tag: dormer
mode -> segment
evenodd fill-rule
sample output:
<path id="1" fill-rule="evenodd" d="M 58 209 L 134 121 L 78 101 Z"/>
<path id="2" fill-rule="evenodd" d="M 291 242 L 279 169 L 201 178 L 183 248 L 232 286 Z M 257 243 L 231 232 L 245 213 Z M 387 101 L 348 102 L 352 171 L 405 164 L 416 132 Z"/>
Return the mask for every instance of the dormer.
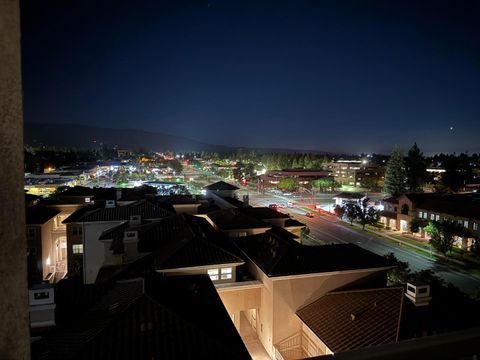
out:
<path id="1" fill-rule="evenodd" d="M 425 306 L 429 305 L 430 301 L 432 298 L 430 295 L 430 285 L 419 282 L 415 283 L 407 283 L 407 287 L 405 295 L 415 306 Z"/>

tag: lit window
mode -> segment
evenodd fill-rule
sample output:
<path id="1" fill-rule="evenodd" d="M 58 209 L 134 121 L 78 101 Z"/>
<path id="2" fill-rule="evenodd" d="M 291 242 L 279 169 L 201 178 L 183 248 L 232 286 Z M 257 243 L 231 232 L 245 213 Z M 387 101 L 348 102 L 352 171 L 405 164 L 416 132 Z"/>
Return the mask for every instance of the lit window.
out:
<path id="1" fill-rule="evenodd" d="M 419 218 L 423 218 L 423 212 L 421 211 L 419 211 Z"/>
<path id="2" fill-rule="evenodd" d="M 476 231 L 478 230 L 478 223 L 474 222 L 473 225 L 473 230 Z"/>
<path id="3" fill-rule="evenodd" d="M 435 218 L 436 221 L 439 221 L 440 219 L 440 215 L 436 215 Z"/>
<path id="4" fill-rule="evenodd" d="M 83 254 L 83 244 L 76 244 L 72 245 L 72 253 L 75 254 Z"/>
<path id="5" fill-rule="evenodd" d="M 469 222 L 468 221 L 464 221 L 464 227 L 467 228 L 468 228 Z"/>
<path id="6" fill-rule="evenodd" d="M 433 214 L 431 214 L 430 217 L 431 220 L 434 220 L 435 219 L 435 215 Z"/>
<path id="7" fill-rule="evenodd" d="M 222 280 L 227 279 L 231 279 L 232 277 L 232 268 L 222 268 L 221 271 L 221 278 Z"/>
<path id="8" fill-rule="evenodd" d="M 219 269 L 208 269 L 208 275 L 209 275 L 211 280 L 214 281 L 220 280 L 219 279 Z"/>

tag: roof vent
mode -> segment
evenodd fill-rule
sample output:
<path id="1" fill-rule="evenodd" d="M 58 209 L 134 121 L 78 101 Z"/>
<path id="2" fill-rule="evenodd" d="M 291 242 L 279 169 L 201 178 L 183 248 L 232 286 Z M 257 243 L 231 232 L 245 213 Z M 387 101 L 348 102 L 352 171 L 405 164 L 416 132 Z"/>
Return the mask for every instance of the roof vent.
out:
<path id="1" fill-rule="evenodd" d="M 123 240 L 128 242 L 129 241 L 138 241 L 138 231 L 125 231 L 124 235 L 124 239 Z"/>
<path id="2" fill-rule="evenodd" d="M 106 200 L 105 207 L 106 208 L 115 208 L 116 204 L 115 206 L 115 200 Z"/>
<path id="3" fill-rule="evenodd" d="M 425 306 L 429 305 L 431 299 L 430 292 L 430 285 L 422 283 L 407 283 L 407 287 L 405 295 L 415 306 Z"/>
<path id="4" fill-rule="evenodd" d="M 129 221 L 129 225 L 141 225 L 141 215 L 131 215 Z"/>

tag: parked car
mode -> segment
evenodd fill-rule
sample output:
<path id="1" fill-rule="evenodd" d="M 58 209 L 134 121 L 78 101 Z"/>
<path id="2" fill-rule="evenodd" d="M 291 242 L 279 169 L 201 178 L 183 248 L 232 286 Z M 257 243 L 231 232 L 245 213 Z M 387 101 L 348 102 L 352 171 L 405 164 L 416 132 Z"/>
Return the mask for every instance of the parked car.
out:
<path id="1" fill-rule="evenodd" d="M 282 203 L 281 203 L 277 205 L 279 206 L 277 207 L 282 208 L 286 208 L 286 205 Z"/>
<path id="2" fill-rule="evenodd" d="M 307 213 L 306 216 L 310 218 L 313 218 L 314 216 L 314 214 L 312 213 Z"/>
<path id="3" fill-rule="evenodd" d="M 276 210 L 278 207 L 278 205 L 276 204 L 271 204 L 270 203 L 269 208 Z"/>

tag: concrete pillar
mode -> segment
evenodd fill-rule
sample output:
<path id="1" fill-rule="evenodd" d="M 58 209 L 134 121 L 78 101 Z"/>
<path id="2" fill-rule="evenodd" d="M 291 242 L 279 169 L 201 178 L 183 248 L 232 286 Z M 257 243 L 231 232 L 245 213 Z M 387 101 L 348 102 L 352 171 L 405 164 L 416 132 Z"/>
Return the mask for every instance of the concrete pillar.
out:
<path id="1" fill-rule="evenodd" d="M 0 176 L 1 180 L 0 191 L 0 334 L 0 358 L 5 359 L 29 359 L 30 355 L 28 316 L 28 303 L 25 222 L 25 204 L 23 187 L 24 183 L 23 133 L 21 79 L 20 34 L 20 13 L 18 0 L 0 0 L 0 157 Z"/>

